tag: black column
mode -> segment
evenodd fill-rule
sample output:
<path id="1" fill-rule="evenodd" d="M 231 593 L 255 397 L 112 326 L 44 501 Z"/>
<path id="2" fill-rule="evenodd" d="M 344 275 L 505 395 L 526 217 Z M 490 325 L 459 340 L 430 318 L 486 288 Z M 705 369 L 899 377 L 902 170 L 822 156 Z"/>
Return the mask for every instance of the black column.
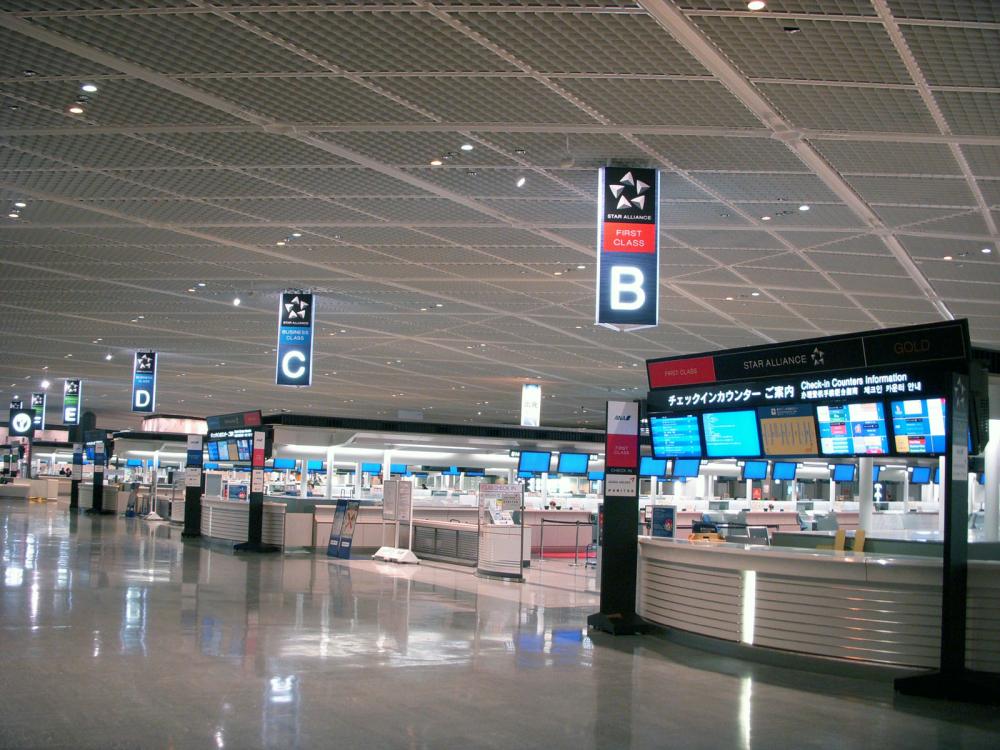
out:
<path id="1" fill-rule="evenodd" d="M 251 483 L 249 497 L 248 520 L 248 539 L 246 543 L 235 545 L 234 549 L 238 551 L 263 552 L 275 552 L 280 551 L 280 547 L 263 543 L 262 539 L 263 523 L 263 509 L 264 495 L 263 488 L 264 448 L 265 434 L 263 430 L 253 430 L 253 446 L 251 466 Z"/>
<path id="2" fill-rule="evenodd" d="M 201 537 L 201 500 L 204 488 L 203 455 L 203 441 L 201 436 L 189 436 L 187 452 L 188 453 L 185 471 L 185 496 L 183 537 Z M 197 484 L 193 484 L 196 472 Z"/>

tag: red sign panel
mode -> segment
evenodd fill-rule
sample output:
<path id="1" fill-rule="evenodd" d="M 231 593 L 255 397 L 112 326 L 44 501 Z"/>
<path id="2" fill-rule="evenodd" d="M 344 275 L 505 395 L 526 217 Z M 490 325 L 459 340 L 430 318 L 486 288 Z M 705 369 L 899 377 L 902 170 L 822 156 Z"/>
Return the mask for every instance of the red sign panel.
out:
<path id="1" fill-rule="evenodd" d="M 606 252 L 631 253 L 655 253 L 657 248 L 657 228 L 655 224 L 624 223 L 616 222 L 605 222 L 603 226 L 602 240 L 603 244 L 602 249 Z"/>
<path id="2" fill-rule="evenodd" d="M 660 388 L 712 382 L 716 380 L 714 361 L 712 356 L 686 359 L 647 363 L 647 369 L 650 388 Z"/>

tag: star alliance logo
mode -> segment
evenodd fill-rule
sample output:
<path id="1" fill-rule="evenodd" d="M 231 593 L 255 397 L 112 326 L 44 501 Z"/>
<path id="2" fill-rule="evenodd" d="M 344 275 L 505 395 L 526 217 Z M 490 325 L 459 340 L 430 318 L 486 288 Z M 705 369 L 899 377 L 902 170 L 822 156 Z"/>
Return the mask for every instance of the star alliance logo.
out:
<path id="1" fill-rule="evenodd" d="M 816 346 L 811 354 L 813 366 L 820 366 L 824 364 L 824 352 Z"/>
<path id="2" fill-rule="evenodd" d="M 645 211 L 646 194 L 651 186 L 634 178 L 630 170 L 623 176 L 618 184 L 609 184 L 608 187 L 617 202 L 616 210 L 637 208 Z M 631 192 L 634 197 L 627 196 Z"/>
<path id="3" fill-rule="evenodd" d="M 300 320 L 305 321 L 307 310 L 309 303 L 302 299 L 297 295 L 284 305 L 285 316 L 288 321 Z"/>
<path id="4" fill-rule="evenodd" d="M 79 391 L 79 381 L 67 381 L 65 391 L 67 395 L 78 395 Z"/>
<path id="5" fill-rule="evenodd" d="M 152 370 L 153 360 L 151 356 L 145 352 L 137 356 L 137 371 L 142 372 L 147 372 Z"/>

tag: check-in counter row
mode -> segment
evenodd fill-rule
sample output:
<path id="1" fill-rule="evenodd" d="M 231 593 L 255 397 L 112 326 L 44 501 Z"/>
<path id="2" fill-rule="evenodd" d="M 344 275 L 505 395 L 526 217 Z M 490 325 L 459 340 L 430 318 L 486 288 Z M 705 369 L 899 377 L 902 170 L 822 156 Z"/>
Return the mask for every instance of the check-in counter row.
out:
<path id="1" fill-rule="evenodd" d="M 32 497 L 40 497 L 52 502 L 62 499 L 68 500 L 70 492 L 70 479 L 57 477 L 43 477 L 38 479 L 16 479 L 12 482 L 0 484 L 0 498 L 7 498 L 27 500 Z"/>

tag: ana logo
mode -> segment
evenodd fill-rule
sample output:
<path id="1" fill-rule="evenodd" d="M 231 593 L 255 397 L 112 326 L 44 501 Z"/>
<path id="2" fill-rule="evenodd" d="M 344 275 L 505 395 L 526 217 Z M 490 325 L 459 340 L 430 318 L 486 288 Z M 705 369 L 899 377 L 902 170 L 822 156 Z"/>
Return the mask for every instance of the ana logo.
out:
<path id="1" fill-rule="evenodd" d="M 33 422 L 32 417 L 24 413 L 19 413 L 14 415 L 13 419 L 11 421 L 11 426 L 16 433 L 26 433 L 31 429 Z"/>
<path id="2" fill-rule="evenodd" d="M 629 414 L 625 415 L 615 415 L 614 419 L 616 420 L 614 421 L 629 421 L 631 420 L 631 416 L 632 415 Z"/>
<path id="3" fill-rule="evenodd" d="M 650 186 L 642 181 L 635 179 L 630 171 L 623 176 L 618 184 L 609 184 L 608 188 L 617 202 L 616 210 L 636 208 L 640 210 L 645 210 L 646 194 Z"/>
<path id="4" fill-rule="evenodd" d="M 143 353 L 137 356 L 137 372 L 148 372 L 152 371 L 153 365 L 153 359 L 148 353 Z"/>
<path id="5" fill-rule="evenodd" d="M 824 364 L 824 352 L 816 346 L 811 354 L 813 366 L 820 366 Z"/>
<path id="6" fill-rule="evenodd" d="M 286 321 L 305 320 L 307 312 L 306 309 L 310 304 L 296 295 L 288 302 L 284 304 L 284 317 Z"/>

